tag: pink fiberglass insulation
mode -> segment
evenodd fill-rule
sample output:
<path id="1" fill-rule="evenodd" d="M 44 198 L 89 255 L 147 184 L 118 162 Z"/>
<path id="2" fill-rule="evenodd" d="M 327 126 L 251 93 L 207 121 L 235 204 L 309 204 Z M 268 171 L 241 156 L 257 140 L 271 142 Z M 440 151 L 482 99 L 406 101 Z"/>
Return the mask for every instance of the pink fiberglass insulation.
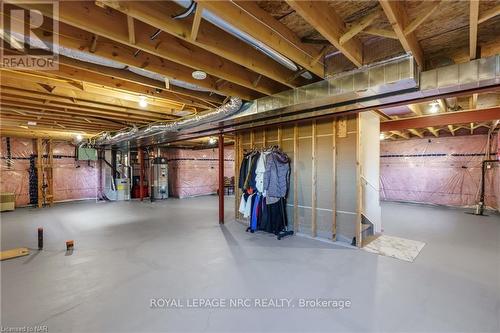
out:
<path id="1" fill-rule="evenodd" d="M 468 136 L 416 139 L 381 142 L 381 171 L 381 200 L 400 201 L 466 207 L 470 207 L 478 203 L 480 193 L 482 161 L 487 158 L 488 135 L 474 135 Z M 485 185 L 485 202 L 488 207 L 498 209 L 500 205 L 500 167 L 497 163 L 487 171 Z M 496 135 L 491 142 L 490 153 L 490 159 L 497 159 L 498 139 Z"/>
<path id="2" fill-rule="evenodd" d="M 68 142 L 59 142 L 53 141 L 54 171 L 53 177 L 54 181 L 54 201 L 65 201 L 92 198 L 96 198 L 97 173 L 95 167 L 95 162 L 91 160 L 90 165 L 85 161 L 75 161 L 75 146 Z M 0 192 L 11 192 L 16 194 L 16 206 L 24 206 L 30 204 L 29 188 L 30 158 L 34 153 L 34 146 L 36 145 L 32 139 L 20 138 L 10 138 L 10 160 L 8 157 L 7 138 L 1 137 L 1 144 L 0 155 L 2 159 L 0 169 L 1 173 L 0 188 Z"/>
<path id="3" fill-rule="evenodd" d="M 212 194 L 217 192 L 218 184 L 218 149 L 205 149 L 201 150 L 179 149 L 169 149 L 165 151 L 165 157 L 167 157 L 169 165 L 169 188 L 170 196 L 182 198 L 196 196 Z M 225 177 L 234 177 L 234 151 L 232 147 L 225 147 L 224 152 L 225 157 L 224 170 Z"/>

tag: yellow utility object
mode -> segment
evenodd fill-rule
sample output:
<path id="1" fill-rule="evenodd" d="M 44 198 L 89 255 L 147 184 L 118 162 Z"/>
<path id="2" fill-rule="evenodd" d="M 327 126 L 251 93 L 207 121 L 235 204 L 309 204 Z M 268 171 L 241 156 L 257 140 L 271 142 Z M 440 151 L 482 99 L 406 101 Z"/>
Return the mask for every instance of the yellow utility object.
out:
<path id="1" fill-rule="evenodd" d="M 15 248 L 17 249 L 13 249 L 0 252 L 0 261 L 1 261 L 18 257 L 29 255 L 29 251 L 28 248 Z"/>

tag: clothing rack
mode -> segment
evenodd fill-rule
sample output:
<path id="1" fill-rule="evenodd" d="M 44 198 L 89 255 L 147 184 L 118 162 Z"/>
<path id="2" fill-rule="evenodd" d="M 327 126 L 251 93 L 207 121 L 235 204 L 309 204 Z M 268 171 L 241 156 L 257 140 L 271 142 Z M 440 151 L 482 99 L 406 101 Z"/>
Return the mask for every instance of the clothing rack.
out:
<path id="1" fill-rule="evenodd" d="M 258 230 L 270 232 L 275 234 L 279 240 L 294 233 L 292 230 L 288 230 L 288 226 L 286 212 L 286 197 L 288 193 L 290 170 L 290 158 L 276 145 L 265 148 L 244 149 L 244 157 L 240 167 L 240 174 L 238 187 L 243 191 L 239 210 L 245 217 L 249 218 L 249 225 L 246 231 L 253 233 Z"/>

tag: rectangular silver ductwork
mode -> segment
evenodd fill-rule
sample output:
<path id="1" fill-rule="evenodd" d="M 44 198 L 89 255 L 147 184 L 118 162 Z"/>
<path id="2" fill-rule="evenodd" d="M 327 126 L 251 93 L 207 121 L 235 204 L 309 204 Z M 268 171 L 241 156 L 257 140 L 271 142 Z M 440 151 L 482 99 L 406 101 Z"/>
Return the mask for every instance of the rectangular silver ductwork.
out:
<path id="1" fill-rule="evenodd" d="M 418 76 L 417 67 L 412 56 L 404 56 L 387 62 L 356 70 L 338 75 L 329 79 L 255 100 L 251 108 L 244 113 L 238 114 L 237 117 L 242 117 L 247 115 L 261 113 L 292 106 L 297 106 L 302 104 L 306 106 L 312 101 L 320 102 L 322 100 L 328 101 L 328 103 L 343 103 L 385 94 L 393 93 L 418 88 Z"/>
<path id="2" fill-rule="evenodd" d="M 142 138 L 142 145 L 151 142 L 167 142 L 217 133 L 222 129 L 226 131 L 249 128 L 256 126 L 266 126 L 279 122 L 292 121 L 331 114 L 385 107 L 446 94 L 451 94 L 498 87 L 500 83 L 500 55 L 471 61 L 466 63 L 447 66 L 424 72 L 419 72 L 413 57 L 407 55 L 374 65 L 365 67 L 318 82 L 255 100 L 248 108 L 229 117 L 197 126 L 181 132 Z"/>

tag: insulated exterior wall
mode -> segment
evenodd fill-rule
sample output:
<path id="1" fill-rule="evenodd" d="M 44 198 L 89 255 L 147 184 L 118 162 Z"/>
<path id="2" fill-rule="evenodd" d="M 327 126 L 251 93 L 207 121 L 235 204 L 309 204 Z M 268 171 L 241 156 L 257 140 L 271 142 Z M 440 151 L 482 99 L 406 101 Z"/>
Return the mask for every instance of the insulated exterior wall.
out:
<path id="1" fill-rule="evenodd" d="M 488 139 L 487 135 L 474 135 L 470 136 L 449 137 L 388 141 L 381 141 L 381 198 L 384 200 L 413 202 L 451 206 L 470 207 L 476 204 L 479 200 L 481 177 L 481 163 L 486 157 Z M 486 205 L 493 208 L 499 209 L 500 186 L 499 163 L 487 170 L 485 183 Z M 498 135 L 491 140 L 490 159 L 497 159 L 498 141 Z"/>
<path id="2" fill-rule="evenodd" d="M 91 161 L 89 165 L 86 161 L 75 161 L 75 146 L 67 142 L 53 141 L 54 169 L 54 201 L 63 201 L 96 198 L 97 180 L 98 174 L 95 161 Z M 16 201 L 16 206 L 24 206 L 30 204 L 29 187 L 29 183 L 30 157 L 35 155 L 35 145 L 33 139 L 23 138 L 10 138 L 10 159 L 7 147 L 7 137 L 1 137 L 1 163 L 0 170 L 1 174 L 0 187 L 0 192 L 10 192 L 15 193 Z"/>
<path id="3" fill-rule="evenodd" d="M 189 149 L 165 149 L 164 156 L 168 159 L 169 173 L 169 190 L 170 196 L 181 198 L 213 194 L 217 192 L 218 186 L 218 149 L 212 149 L 195 150 Z M 224 150 L 224 177 L 234 177 L 234 148 L 231 146 L 226 146 Z"/>

